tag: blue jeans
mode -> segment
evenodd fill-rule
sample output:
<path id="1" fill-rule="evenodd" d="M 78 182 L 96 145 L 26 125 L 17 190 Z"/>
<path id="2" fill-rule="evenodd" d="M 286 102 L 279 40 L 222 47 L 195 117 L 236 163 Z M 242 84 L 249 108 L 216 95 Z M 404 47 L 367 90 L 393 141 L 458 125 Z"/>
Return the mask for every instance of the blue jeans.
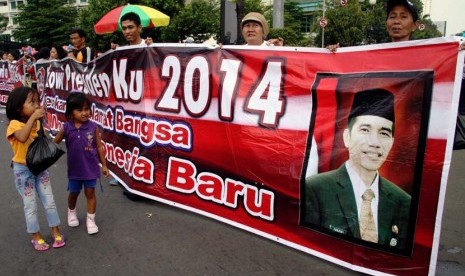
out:
<path id="1" fill-rule="evenodd" d="M 13 168 L 16 188 L 23 200 L 26 223 L 28 233 L 36 233 L 40 231 L 40 226 L 39 226 L 37 209 L 36 194 L 44 207 L 49 227 L 54 227 L 59 225 L 60 221 L 55 202 L 50 181 L 49 174 L 47 170 L 35 177 L 25 164 L 13 163 Z"/>

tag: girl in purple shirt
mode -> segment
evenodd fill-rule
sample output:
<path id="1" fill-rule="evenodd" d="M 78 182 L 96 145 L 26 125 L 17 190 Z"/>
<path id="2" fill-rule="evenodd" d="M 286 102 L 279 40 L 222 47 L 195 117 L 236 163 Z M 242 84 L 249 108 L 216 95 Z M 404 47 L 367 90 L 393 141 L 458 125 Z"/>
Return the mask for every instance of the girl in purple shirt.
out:
<path id="1" fill-rule="evenodd" d="M 66 101 L 66 117 L 68 121 L 64 123 L 54 140 L 58 144 L 65 138 L 67 150 L 68 176 L 69 180 L 68 187 L 69 192 L 68 201 L 68 225 L 76 228 L 79 224 L 76 211 L 76 205 L 78 197 L 83 186 L 87 202 L 87 215 L 86 224 L 88 234 L 96 234 L 99 230 L 95 222 L 96 201 L 95 190 L 97 180 L 100 176 L 99 160 L 102 165 L 101 171 L 106 178 L 109 174 L 106 163 L 103 145 L 101 141 L 101 134 L 96 124 L 90 120 L 91 114 L 90 107 L 91 103 L 84 93 L 78 92 L 73 92 L 68 97 Z"/>

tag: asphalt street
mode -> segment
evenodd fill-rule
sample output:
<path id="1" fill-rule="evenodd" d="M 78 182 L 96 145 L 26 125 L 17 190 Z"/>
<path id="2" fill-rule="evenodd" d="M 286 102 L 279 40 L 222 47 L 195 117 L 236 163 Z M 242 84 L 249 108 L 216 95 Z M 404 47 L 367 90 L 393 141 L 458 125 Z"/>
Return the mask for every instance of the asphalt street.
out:
<path id="1" fill-rule="evenodd" d="M 81 194 L 77 207 L 81 225 L 76 228 L 69 228 L 66 223 L 67 197 L 66 158 L 62 157 L 50 170 L 55 198 L 62 223 L 61 229 L 67 240 L 66 247 L 40 252 L 34 251 L 30 243 L 31 236 L 26 233 L 22 201 L 14 186 L 12 170 L 9 166 L 11 158 L 11 150 L 5 138 L 7 122 L 4 110 L 0 109 L 0 158 L 1 162 L 0 171 L 0 218 L 1 222 L 0 235 L 0 275 L 185 275 L 361 275 L 358 273 L 250 233 L 199 215 L 147 199 L 131 200 L 124 195 L 122 186 L 109 186 L 109 179 L 102 179 L 103 191 L 97 190 L 97 207 L 96 220 L 100 229 L 99 233 L 91 236 L 87 234 L 85 226 L 85 197 Z M 463 219 L 465 211 L 465 188 L 465 150 L 454 151 L 447 191 L 436 275 L 465 275 L 465 223 Z M 43 210 L 39 205 L 41 229 L 46 239 L 51 243 L 51 238 Z"/>

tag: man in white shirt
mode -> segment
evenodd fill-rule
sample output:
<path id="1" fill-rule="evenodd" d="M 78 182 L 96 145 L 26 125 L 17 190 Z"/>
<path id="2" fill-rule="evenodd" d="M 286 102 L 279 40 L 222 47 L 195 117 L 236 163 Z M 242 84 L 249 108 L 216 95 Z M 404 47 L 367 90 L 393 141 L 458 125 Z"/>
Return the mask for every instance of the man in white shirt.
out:
<path id="1" fill-rule="evenodd" d="M 130 44 L 128 45 L 145 45 L 145 40 L 141 38 L 142 27 L 140 18 L 137 14 L 133 12 L 130 12 L 123 15 L 120 20 L 123 35 L 128 43 Z"/>

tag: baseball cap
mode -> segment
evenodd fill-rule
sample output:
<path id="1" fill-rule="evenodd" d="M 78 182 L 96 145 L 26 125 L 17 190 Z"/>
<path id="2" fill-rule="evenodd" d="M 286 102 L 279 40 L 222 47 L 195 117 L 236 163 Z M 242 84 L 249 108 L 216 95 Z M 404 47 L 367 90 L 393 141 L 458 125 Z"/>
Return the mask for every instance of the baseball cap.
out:
<path id="1" fill-rule="evenodd" d="M 418 14 L 418 12 L 416 8 L 413 3 L 407 0 L 390 0 L 387 2 L 387 6 L 386 13 L 387 11 L 387 16 L 388 18 L 391 11 L 395 6 L 400 5 L 401 5 L 407 8 L 410 12 L 412 16 L 414 21 L 417 21 L 419 17 Z"/>
<path id="2" fill-rule="evenodd" d="M 265 36 L 267 36 L 269 32 L 269 27 L 268 23 L 263 15 L 259 13 L 255 12 L 250 12 L 242 19 L 241 24 L 241 29 L 242 29 L 244 24 L 248 21 L 253 21 L 258 23 L 262 26 L 263 30 Z"/>

